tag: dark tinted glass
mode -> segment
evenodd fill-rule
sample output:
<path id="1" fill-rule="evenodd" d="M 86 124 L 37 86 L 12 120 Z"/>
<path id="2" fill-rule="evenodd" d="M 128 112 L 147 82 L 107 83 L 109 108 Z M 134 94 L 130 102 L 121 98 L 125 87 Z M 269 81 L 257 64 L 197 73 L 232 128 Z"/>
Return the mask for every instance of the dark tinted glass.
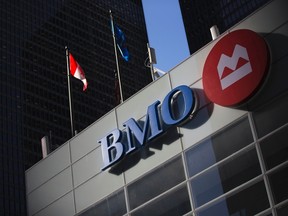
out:
<path id="1" fill-rule="evenodd" d="M 288 167 L 286 167 L 276 172 L 269 175 L 270 184 L 272 189 L 272 192 L 274 197 L 275 203 L 278 203 L 286 199 L 288 199 L 288 189 L 287 185 L 288 179 Z"/>
<path id="2" fill-rule="evenodd" d="M 191 55 L 198 50 L 211 41 L 211 35 L 209 31 L 210 27 L 216 24 L 220 32 L 224 32 L 261 6 L 262 5 L 269 1 L 269 0 L 227 0 L 219 0 L 215 1 L 207 0 L 179 0 L 186 36 L 190 52 Z"/>
<path id="3" fill-rule="evenodd" d="M 121 191 L 108 197 L 104 200 L 95 206 L 85 212 L 80 215 L 83 216 L 93 216 L 97 215 L 114 216 L 118 216 L 123 215 L 126 213 L 127 213 L 125 201 L 124 191 L 122 189 Z"/>
<path id="4" fill-rule="evenodd" d="M 288 117 L 287 113 L 288 107 L 288 95 L 287 95 L 283 97 L 262 108 L 262 109 L 258 110 L 253 113 L 255 123 L 258 135 L 258 137 L 261 137 L 274 130 L 288 122 Z"/>
<path id="5" fill-rule="evenodd" d="M 190 211 L 191 211 L 191 207 L 189 199 L 188 191 L 186 185 L 184 186 L 161 197 L 160 197 L 156 200 L 150 204 L 146 205 L 130 215 L 134 216 L 145 216 L 149 215 L 158 216 L 181 216 Z"/>
<path id="6" fill-rule="evenodd" d="M 115 61 L 113 49 L 113 40 L 109 23 L 109 10 L 115 11 L 115 21 L 119 24 L 127 39 L 127 45 L 133 59 L 127 63 L 119 57 L 123 95 L 125 100 L 152 81 L 149 69 L 142 64 L 147 57 L 147 44 L 148 40 L 143 9 L 141 0 L 98 0 L 94 1 L 72 0 L 65 1 L 59 0 L 24 0 L 0 0 L 0 147 L 0 173 L 5 173 L 0 182 L 0 216 L 27 216 L 25 185 L 25 171 L 37 162 L 42 159 L 41 138 L 48 134 L 51 152 L 71 138 L 70 118 L 69 114 L 65 46 L 69 47 L 71 52 L 84 71 L 89 85 L 87 91 L 82 91 L 83 83 L 71 76 L 71 90 L 73 101 L 73 111 L 74 129 L 80 132 L 118 105 L 118 92 L 115 88 Z"/>
<path id="7" fill-rule="evenodd" d="M 272 135 L 266 138 L 265 140 L 261 141 L 260 145 L 262 152 L 263 156 L 267 169 L 270 169 L 288 160 L 288 127 L 286 127 Z"/>
<path id="8" fill-rule="evenodd" d="M 240 155 L 226 161 L 218 166 L 213 168 L 191 180 L 192 194 L 196 208 L 207 202 L 227 192 L 236 187 L 257 176 L 261 173 L 259 162 L 257 156 L 256 149 L 251 150 Z"/>
<path id="9" fill-rule="evenodd" d="M 128 191 L 128 196 L 131 209 L 133 209 L 138 206 L 169 189 L 185 180 L 184 168 L 183 167 L 182 159 L 183 158 L 179 157 L 160 167 L 151 173 L 150 173 L 145 176 L 127 187 Z"/>
<path id="10" fill-rule="evenodd" d="M 189 175 L 190 177 L 221 160 L 244 147 L 253 142 L 253 139 L 248 120 L 247 118 L 246 118 L 239 121 L 228 128 L 221 131 L 209 139 L 200 144 L 186 152 L 186 159 L 188 167 Z"/>
<path id="11" fill-rule="evenodd" d="M 286 204 L 286 205 L 278 207 L 277 210 L 277 216 L 287 216 L 288 214 L 288 204 Z"/>
<path id="12" fill-rule="evenodd" d="M 269 203 L 267 195 L 265 188 L 264 182 L 261 181 L 241 191 L 236 194 L 232 195 L 232 196 L 220 201 L 209 207 L 198 212 L 197 216 L 212 216 L 217 215 L 221 216 L 242 215 L 254 215 L 268 208 L 269 208 Z"/>

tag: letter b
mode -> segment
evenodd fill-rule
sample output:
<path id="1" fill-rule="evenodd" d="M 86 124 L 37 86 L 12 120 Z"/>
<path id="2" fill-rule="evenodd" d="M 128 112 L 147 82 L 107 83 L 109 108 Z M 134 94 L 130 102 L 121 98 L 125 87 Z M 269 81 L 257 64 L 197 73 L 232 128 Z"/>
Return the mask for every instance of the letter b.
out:
<path id="1" fill-rule="evenodd" d="M 102 167 L 102 171 L 106 169 L 118 161 L 123 157 L 124 153 L 124 147 L 122 143 L 121 144 L 122 133 L 119 129 L 115 129 L 105 137 L 98 141 L 101 145 L 103 161 L 104 163 L 104 167 Z"/>

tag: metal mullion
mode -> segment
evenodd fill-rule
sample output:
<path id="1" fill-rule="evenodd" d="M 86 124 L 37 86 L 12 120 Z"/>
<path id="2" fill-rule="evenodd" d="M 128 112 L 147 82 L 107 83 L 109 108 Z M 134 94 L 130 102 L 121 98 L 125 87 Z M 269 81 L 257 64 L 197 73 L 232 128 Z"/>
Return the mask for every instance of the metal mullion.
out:
<path id="1" fill-rule="evenodd" d="M 286 160 L 286 161 L 274 167 L 267 171 L 266 172 L 267 176 L 268 175 L 279 170 L 284 167 L 288 166 L 288 160 Z"/>
<path id="2" fill-rule="evenodd" d="M 188 167 L 186 161 L 185 153 L 183 149 L 184 149 L 183 144 L 181 139 L 182 151 L 182 161 L 184 169 L 185 177 L 185 181 L 187 186 L 189 199 L 190 199 L 191 211 L 190 213 L 195 211 L 194 204 L 193 206 L 194 202 L 192 194 L 192 188 L 190 184 L 188 169 Z M 188 212 L 186 215 L 189 214 Z"/>
<path id="3" fill-rule="evenodd" d="M 260 165 L 261 170 L 263 175 L 264 182 L 266 189 L 270 207 L 272 210 L 272 214 L 275 216 L 277 216 L 277 213 L 275 207 L 275 203 L 272 192 L 269 182 L 267 172 L 266 174 L 266 169 L 264 160 L 263 155 L 260 148 L 260 144 L 259 142 L 255 123 L 253 119 L 252 114 L 251 112 L 248 112 L 248 117 L 252 133 L 253 137 L 255 141 L 255 146 L 258 158 Z"/>
<path id="4" fill-rule="evenodd" d="M 130 216 L 130 207 L 129 196 L 128 192 L 127 183 L 126 179 L 125 172 L 123 173 L 124 187 L 123 186 L 125 200 L 126 208 L 126 215 L 129 216 Z M 118 122 L 117 120 L 117 124 L 118 126 Z"/>

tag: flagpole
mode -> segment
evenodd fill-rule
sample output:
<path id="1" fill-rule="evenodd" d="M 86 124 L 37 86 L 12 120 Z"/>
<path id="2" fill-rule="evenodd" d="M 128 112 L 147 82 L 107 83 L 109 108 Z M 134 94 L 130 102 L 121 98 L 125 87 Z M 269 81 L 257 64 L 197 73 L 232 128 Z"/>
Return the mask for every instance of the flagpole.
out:
<path id="1" fill-rule="evenodd" d="M 115 35 L 114 28 L 113 17 L 111 9 L 109 12 L 110 13 L 110 17 L 112 33 L 114 46 L 115 57 L 116 63 L 117 73 L 119 85 L 120 99 L 120 103 L 123 103 L 123 97 L 121 81 L 119 65 L 118 58 L 117 48 Z"/>
<path id="2" fill-rule="evenodd" d="M 69 55 L 69 51 L 67 46 L 65 46 L 66 56 L 67 71 L 68 89 L 69 105 L 70 118 L 71 132 L 72 138 L 74 135 L 74 124 L 73 119 L 72 102 L 71 92 L 70 75 L 70 66 Z"/>

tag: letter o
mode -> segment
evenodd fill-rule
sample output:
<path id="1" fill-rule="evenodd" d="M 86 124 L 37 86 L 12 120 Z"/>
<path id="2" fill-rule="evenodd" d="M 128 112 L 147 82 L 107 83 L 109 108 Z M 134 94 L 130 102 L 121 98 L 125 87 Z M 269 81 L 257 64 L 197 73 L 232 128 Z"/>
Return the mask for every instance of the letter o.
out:
<path id="1" fill-rule="evenodd" d="M 195 102 L 194 93 L 191 88 L 185 85 L 182 85 L 175 88 L 168 93 L 164 99 L 161 108 L 161 113 L 163 122 L 167 125 L 176 125 L 181 123 L 186 120 L 193 111 L 195 107 Z M 180 117 L 179 116 L 177 120 L 173 117 L 172 108 L 172 101 L 173 97 L 177 92 L 181 92 L 183 96 L 184 102 L 183 107 L 184 105 L 184 110 Z"/>

